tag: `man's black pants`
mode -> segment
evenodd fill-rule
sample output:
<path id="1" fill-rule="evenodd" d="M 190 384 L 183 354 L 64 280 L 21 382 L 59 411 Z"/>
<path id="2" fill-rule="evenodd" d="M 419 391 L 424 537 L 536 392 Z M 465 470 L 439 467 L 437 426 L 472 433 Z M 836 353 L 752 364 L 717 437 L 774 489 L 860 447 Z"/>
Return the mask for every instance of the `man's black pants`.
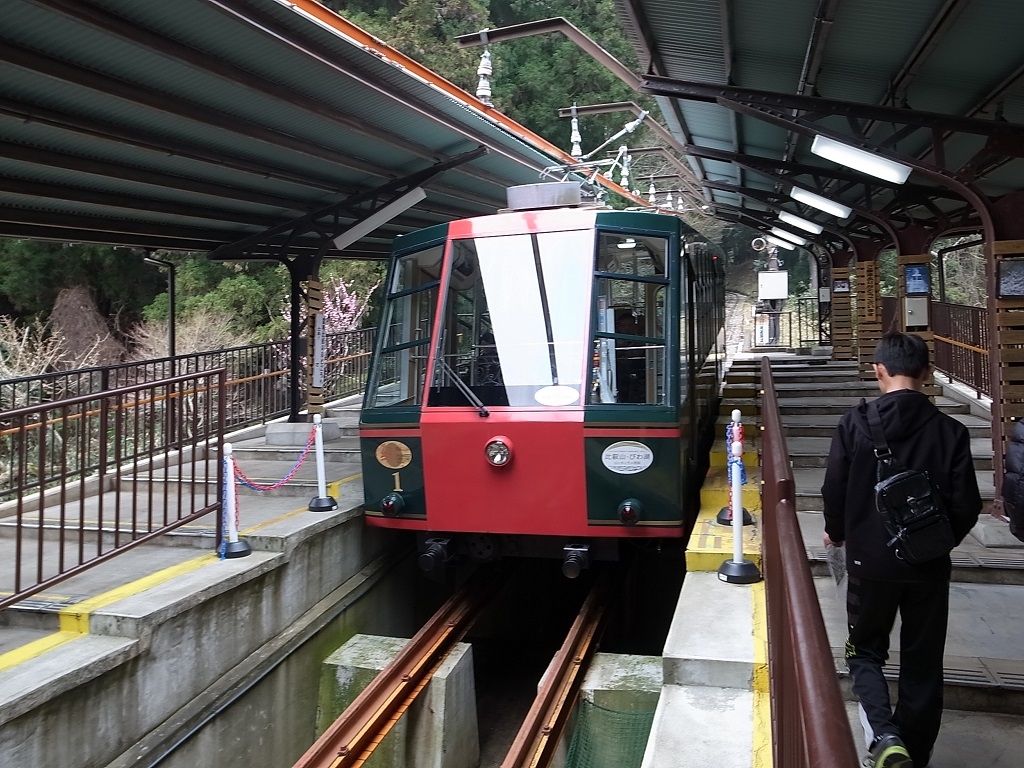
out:
<path id="1" fill-rule="evenodd" d="M 848 582 L 847 609 L 850 632 L 846 648 L 846 658 L 853 682 L 853 690 L 859 701 L 875 738 L 885 733 L 896 733 L 902 738 L 917 768 L 926 766 L 939 731 L 943 702 L 943 658 L 948 616 L 949 582 L 888 582 L 850 577 Z M 901 618 L 898 700 L 895 711 L 891 710 L 888 687 L 881 670 L 888 657 L 889 638 L 898 610 Z"/>

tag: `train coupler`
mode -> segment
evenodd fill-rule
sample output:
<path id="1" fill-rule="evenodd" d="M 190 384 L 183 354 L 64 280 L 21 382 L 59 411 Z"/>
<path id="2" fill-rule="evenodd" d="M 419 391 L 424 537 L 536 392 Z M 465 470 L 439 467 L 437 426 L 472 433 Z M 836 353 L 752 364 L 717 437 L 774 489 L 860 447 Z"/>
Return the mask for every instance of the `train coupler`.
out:
<path id="1" fill-rule="evenodd" d="M 419 556 L 417 561 L 421 570 L 425 572 L 432 572 L 441 568 L 451 559 L 451 540 L 448 538 L 438 538 L 427 538 L 424 543 L 425 547 L 423 552 Z"/>
<path id="2" fill-rule="evenodd" d="M 572 579 L 577 578 L 584 569 L 589 568 L 590 555 L 589 554 L 589 545 L 583 544 L 571 544 L 563 547 L 564 554 L 562 568 L 562 572 L 565 577 Z"/>

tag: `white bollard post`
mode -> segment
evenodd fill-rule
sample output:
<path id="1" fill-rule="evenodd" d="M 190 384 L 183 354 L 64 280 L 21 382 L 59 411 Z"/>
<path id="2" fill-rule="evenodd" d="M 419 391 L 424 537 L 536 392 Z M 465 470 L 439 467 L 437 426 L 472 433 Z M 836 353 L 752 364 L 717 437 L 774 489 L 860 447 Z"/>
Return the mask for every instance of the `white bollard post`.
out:
<path id="1" fill-rule="evenodd" d="M 743 561 L 743 515 L 742 492 L 742 480 L 739 462 L 742 461 L 743 449 L 743 442 L 736 441 L 731 444 L 731 456 L 740 461 L 730 462 L 730 475 L 732 494 L 732 526 L 734 539 L 733 556 L 733 563 L 739 563 Z M 734 427 L 738 422 L 735 415 L 739 412 L 737 410 L 734 414 Z"/>
<path id="2" fill-rule="evenodd" d="M 308 511 L 322 512 L 335 510 L 338 506 L 337 501 L 332 497 L 328 496 L 327 492 L 325 474 L 325 466 L 322 431 L 322 419 L 320 414 L 314 414 L 313 418 L 314 422 L 315 445 L 318 491 L 318 496 L 311 500 L 308 507 Z"/>
<path id="3" fill-rule="evenodd" d="M 226 538 L 224 553 L 224 558 L 237 558 L 246 556 L 251 553 L 251 547 L 247 542 L 240 540 L 235 516 L 236 502 L 236 494 L 233 449 L 231 443 L 223 443 L 225 484 L 224 511 L 225 529 L 224 534 Z"/>
<path id="4" fill-rule="evenodd" d="M 741 465 L 743 453 L 741 412 L 737 409 L 732 411 L 732 432 L 733 442 L 729 445 L 730 459 L 728 463 L 731 494 L 731 507 L 733 538 L 733 559 L 723 562 L 718 571 L 719 579 L 728 583 L 749 584 L 760 581 L 761 575 L 755 563 L 743 559 L 743 530 L 742 469 Z"/>

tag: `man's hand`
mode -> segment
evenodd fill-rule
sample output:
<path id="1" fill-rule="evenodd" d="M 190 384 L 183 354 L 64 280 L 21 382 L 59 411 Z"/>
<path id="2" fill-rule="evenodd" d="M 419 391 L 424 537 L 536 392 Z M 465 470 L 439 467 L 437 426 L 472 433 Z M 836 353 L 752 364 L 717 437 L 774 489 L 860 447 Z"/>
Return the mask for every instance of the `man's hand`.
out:
<path id="1" fill-rule="evenodd" d="M 843 541 L 836 542 L 831 539 L 827 532 L 823 534 L 823 542 L 826 547 L 830 546 L 835 546 L 839 547 L 843 546 Z"/>

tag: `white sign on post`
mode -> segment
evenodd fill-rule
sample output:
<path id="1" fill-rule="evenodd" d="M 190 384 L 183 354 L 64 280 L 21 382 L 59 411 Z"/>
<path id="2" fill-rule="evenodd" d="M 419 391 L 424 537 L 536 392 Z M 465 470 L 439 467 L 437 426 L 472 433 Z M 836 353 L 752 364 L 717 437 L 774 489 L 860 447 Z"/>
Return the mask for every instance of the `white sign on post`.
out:
<path id="1" fill-rule="evenodd" d="M 312 376 L 312 387 L 321 389 L 324 385 L 324 361 L 325 339 L 325 325 L 323 313 L 317 313 L 314 317 L 314 342 Z"/>
<path id="2" fill-rule="evenodd" d="M 783 300 L 789 298 L 788 279 L 788 270 L 775 270 L 773 271 L 758 271 L 758 300 Z"/>

